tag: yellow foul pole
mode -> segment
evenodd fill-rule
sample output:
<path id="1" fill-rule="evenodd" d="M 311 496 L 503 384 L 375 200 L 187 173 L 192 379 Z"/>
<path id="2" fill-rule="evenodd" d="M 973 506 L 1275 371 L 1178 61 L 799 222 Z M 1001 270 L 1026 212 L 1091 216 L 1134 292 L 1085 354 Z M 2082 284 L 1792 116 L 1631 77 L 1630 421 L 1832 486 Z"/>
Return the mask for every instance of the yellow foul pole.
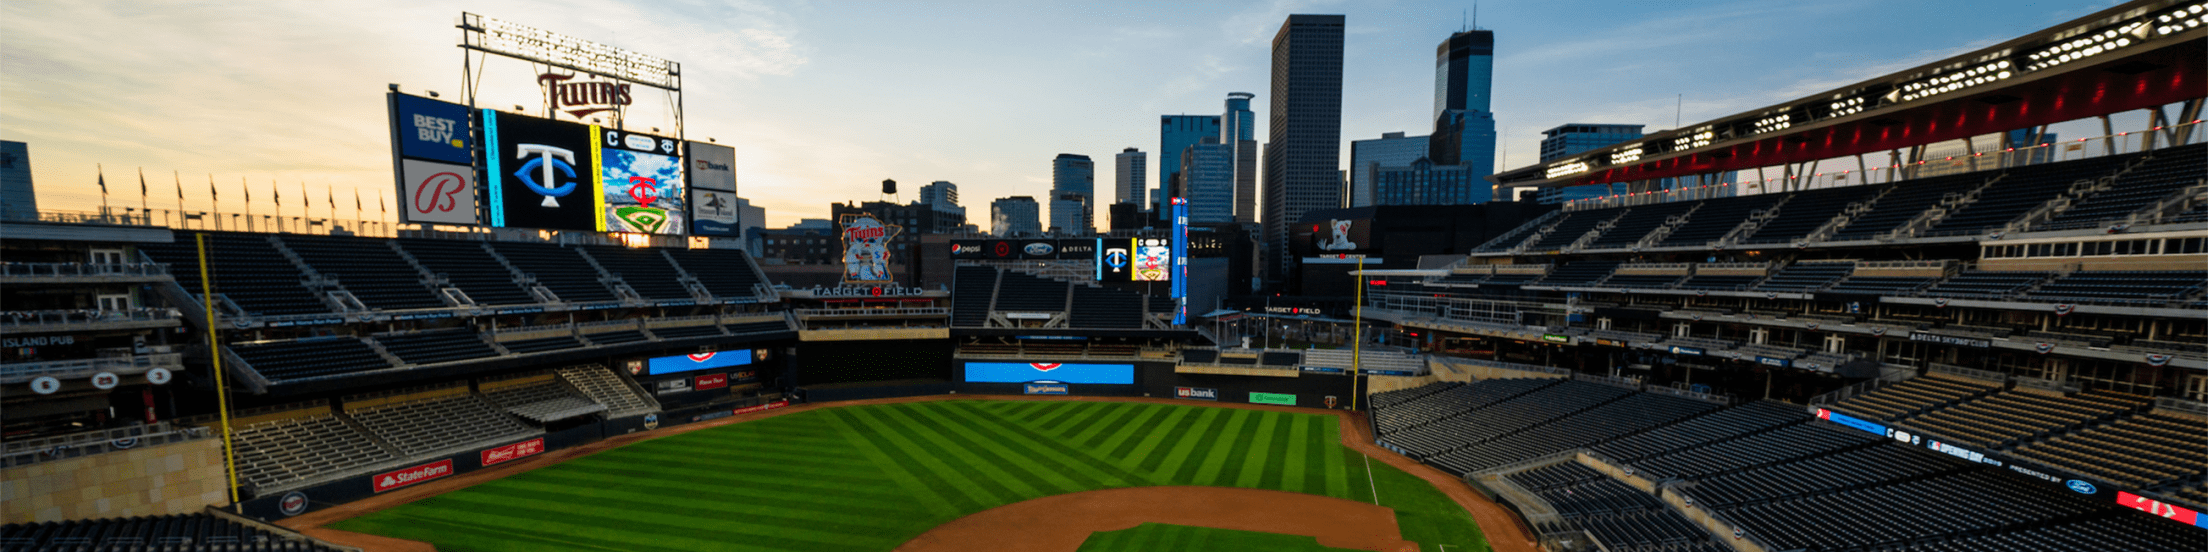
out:
<path id="1" fill-rule="evenodd" d="M 218 396 L 218 405 L 225 458 L 225 465 L 230 500 L 233 507 L 238 507 L 239 497 L 235 453 L 230 422 L 230 410 L 227 403 L 227 385 L 221 363 L 221 347 L 217 335 L 218 322 L 215 315 L 205 233 L 195 233 L 198 254 L 199 270 L 202 287 L 202 302 L 205 307 L 205 317 L 207 328 L 207 344 L 212 362 L 214 383 Z"/>

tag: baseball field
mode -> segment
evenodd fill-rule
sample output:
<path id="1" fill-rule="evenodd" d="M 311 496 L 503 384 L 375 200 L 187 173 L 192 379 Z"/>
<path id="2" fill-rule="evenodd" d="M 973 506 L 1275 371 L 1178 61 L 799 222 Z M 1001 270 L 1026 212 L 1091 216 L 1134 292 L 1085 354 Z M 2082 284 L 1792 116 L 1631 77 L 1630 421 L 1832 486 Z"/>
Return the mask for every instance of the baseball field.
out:
<path id="1" fill-rule="evenodd" d="M 983 511 L 1045 497 L 1110 489 L 1162 486 L 1234 487 L 1315 495 L 1392 509 L 1402 537 L 1427 551 L 1467 552 L 1488 549 L 1476 524 L 1463 508 L 1422 480 L 1340 445 L 1339 420 L 1331 415 L 1136 402 L 947 400 L 823 408 L 643 441 L 338 522 L 331 528 L 429 542 L 444 551 L 503 550 L 891 550 L 946 523 Z M 1186 526 L 1167 520 L 1088 535 L 1080 550 L 1333 550 L 1310 537 L 1209 527 L 1194 518 Z M 1043 512 L 1028 524 L 1041 531 L 1054 521 Z"/>

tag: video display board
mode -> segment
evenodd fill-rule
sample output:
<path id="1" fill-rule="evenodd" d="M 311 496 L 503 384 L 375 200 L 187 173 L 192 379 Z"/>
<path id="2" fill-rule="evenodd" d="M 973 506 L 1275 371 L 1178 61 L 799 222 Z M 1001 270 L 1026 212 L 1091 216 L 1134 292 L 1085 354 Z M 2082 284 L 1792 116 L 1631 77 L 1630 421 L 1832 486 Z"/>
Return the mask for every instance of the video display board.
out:
<path id="1" fill-rule="evenodd" d="M 951 241 L 951 256 L 955 259 L 978 260 L 1094 260 L 1106 240 L 1094 238 L 1072 238 L 1068 239 L 960 239 Z M 1119 240 L 1109 240 L 1115 244 Z"/>
<path id="2" fill-rule="evenodd" d="M 683 234 L 689 228 L 681 151 L 677 140 L 592 125 L 590 129 L 598 139 L 593 142 L 593 153 L 601 186 L 603 218 L 597 230 L 659 234 Z"/>
<path id="3" fill-rule="evenodd" d="M 751 365 L 755 356 L 752 351 L 747 349 L 701 353 L 652 358 L 647 361 L 646 374 L 655 375 L 677 373 L 727 367 Z"/>
<path id="4" fill-rule="evenodd" d="M 1160 238 L 1137 238 L 1132 240 L 1130 246 L 1133 250 L 1132 277 L 1133 281 L 1169 281 L 1173 262 L 1172 248 L 1169 240 Z"/>
<path id="5" fill-rule="evenodd" d="M 393 149 L 401 221 L 409 223 L 478 224 L 476 176 L 473 164 L 475 158 L 470 109 L 461 105 L 393 92 L 388 94 L 388 106 L 392 117 Z"/>
<path id="6" fill-rule="evenodd" d="M 1078 384 L 1134 384 L 1134 366 L 1130 364 L 1036 363 L 969 362 L 965 366 L 965 381 L 973 383 L 1055 383 Z"/>
<path id="7" fill-rule="evenodd" d="M 1303 256 L 1327 256 L 1340 254 L 1369 253 L 1376 249 L 1371 237 L 1372 220 L 1368 219 L 1327 219 L 1291 225 L 1291 242 Z"/>
<path id="8" fill-rule="evenodd" d="M 593 154 L 597 143 L 590 126 L 524 116 L 487 109 L 481 111 L 486 173 L 483 183 L 487 190 L 492 226 L 590 231 L 600 230 L 603 223 L 599 179 Z"/>

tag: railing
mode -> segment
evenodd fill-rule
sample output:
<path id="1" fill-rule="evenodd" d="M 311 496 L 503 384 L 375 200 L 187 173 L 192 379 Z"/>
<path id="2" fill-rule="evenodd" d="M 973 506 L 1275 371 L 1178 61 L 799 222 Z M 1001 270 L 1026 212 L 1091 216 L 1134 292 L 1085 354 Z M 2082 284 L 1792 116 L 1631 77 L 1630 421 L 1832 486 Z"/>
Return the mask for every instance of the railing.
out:
<path id="1" fill-rule="evenodd" d="M 41 211 L 38 216 L 41 222 L 153 227 L 181 230 L 259 232 L 323 235 L 348 235 L 394 237 L 397 233 L 397 225 L 382 220 L 364 220 L 200 211 L 184 211 L 154 208 L 110 207 L 103 212 L 81 212 Z"/>
<path id="2" fill-rule="evenodd" d="M 836 309 L 792 309 L 792 311 L 801 317 L 876 316 L 949 316 L 949 309 L 937 307 L 928 308 L 858 308 Z"/>
<path id="3" fill-rule="evenodd" d="M 1698 392 L 1670 387 L 1656 386 L 1648 386 L 1641 389 L 1642 391 L 1653 394 L 1673 396 L 1723 405 L 1728 405 L 1735 402 L 1735 398 L 1728 394 L 1719 394 Z"/>
<path id="4" fill-rule="evenodd" d="M 13 467 L 147 446 L 151 446 L 212 437 L 215 433 L 208 428 L 195 426 L 173 427 L 166 421 L 149 425 L 138 425 L 49 437 L 13 440 L 6 442 L 4 456 L 0 458 L 0 468 Z"/>
<path id="5" fill-rule="evenodd" d="M 1930 372 L 1947 374 L 1987 381 L 1997 384 L 2002 384 L 2008 381 L 2009 375 L 2004 373 L 1974 369 L 1940 363 L 1930 363 L 1928 368 Z"/>
<path id="6" fill-rule="evenodd" d="M 2011 379 L 2020 387 L 2027 387 L 2061 393 L 2074 393 L 2082 390 L 2082 387 L 2074 383 L 2049 379 L 2018 376 Z"/>
<path id="7" fill-rule="evenodd" d="M 169 276 L 168 265 L 159 263 L 40 263 L 6 262 L 0 264 L 0 276 L 19 278 L 58 277 L 123 277 L 127 276 L 150 277 Z"/>
<path id="8" fill-rule="evenodd" d="M 1429 355 L 1429 360 L 1453 366 L 1471 366 L 1534 372 L 1561 375 L 1571 375 L 1572 371 L 1567 368 L 1516 363 L 1510 362 L 1463 358 L 1440 355 Z"/>
<path id="9" fill-rule="evenodd" d="M 2156 398 L 2155 408 L 2165 410 L 2187 413 L 2204 417 L 2208 417 L 2208 403 L 2193 401 L 2170 397 Z"/>
<path id="10" fill-rule="evenodd" d="M 1693 201 L 1731 197 L 1735 195 L 1735 185 L 1730 183 L 1703 186 L 1651 191 L 1631 194 L 1582 199 L 1565 203 L 1562 211 L 1569 212 L 1618 207 L 1625 207 L 1683 201 Z"/>
<path id="11" fill-rule="evenodd" d="M 1578 373 L 1574 373 L 1571 378 L 1575 380 L 1601 384 L 1635 390 L 1642 390 L 1642 384 L 1639 380 L 1625 377 Z"/>
<path id="12" fill-rule="evenodd" d="M 44 376 L 67 377 L 104 372 L 141 372 L 155 368 L 181 369 L 181 353 L 154 353 L 142 355 L 49 361 L 0 364 L 0 384 L 17 384 Z"/>
<path id="13" fill-rule="evenodd" d="M 1856 265 L 1858 270 L 1867 269 L 1944 269 L 1954 264 L 1954 260 L 1896 260 L 1892 261 L 1858 261 Z"/>
<path id="14" fill-rule="evenodd" d="M 0 312 L 0 327 L 40 326 L 45 325 L 176 321 L 182 314 L 175 308 L 142 308 L 127 310 L 61 310 Z"/>

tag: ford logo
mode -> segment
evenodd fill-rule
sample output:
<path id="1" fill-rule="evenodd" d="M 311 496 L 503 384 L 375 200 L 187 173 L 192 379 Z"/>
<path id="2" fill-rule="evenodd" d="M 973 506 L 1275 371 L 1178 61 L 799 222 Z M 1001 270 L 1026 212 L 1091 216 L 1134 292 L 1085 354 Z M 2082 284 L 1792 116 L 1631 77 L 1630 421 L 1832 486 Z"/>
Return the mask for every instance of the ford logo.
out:
<path id="1" fill-rule="evenodd" d="M 1023 252 L 1028 255 L 1037 256 L 1050 255 L 1055 249 L 1050 243 L 1037 242 L 1028 244 L 1023 248 Z"/>
<path id="2" fill-rule="evenodd" d="M 2067 487 L 2076 492 L 2089 495 L 2097 493 L 2097 488 L 2089 482 L 2073 479 L 2066 482 Z"/>

